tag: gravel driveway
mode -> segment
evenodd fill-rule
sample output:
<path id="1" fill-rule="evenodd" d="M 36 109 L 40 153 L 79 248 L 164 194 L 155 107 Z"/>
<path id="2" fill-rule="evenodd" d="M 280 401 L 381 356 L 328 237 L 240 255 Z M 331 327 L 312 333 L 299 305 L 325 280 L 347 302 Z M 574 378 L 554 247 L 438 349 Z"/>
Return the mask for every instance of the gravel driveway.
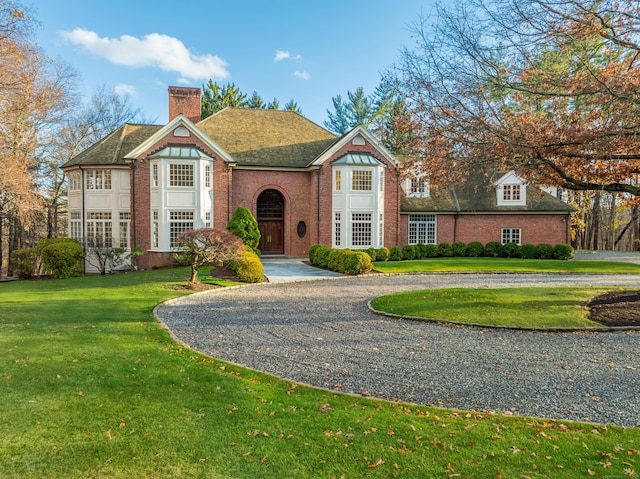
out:
<path id="1" fill-rule="evenodd" d="M 169 301 L 157 307 L 156 314 L 178 340 L 208 355 L 291 380 L 337 391 L 463 409 L 510 411 L 514 414 L 640 426 L 640 332 L 537 332 L 457 326 L 386 318 L 367 311 L 367 302 L 374 297 L 391 292 L 449 287 L 489 287 L 563 285 L 618 286 L 640 288 L 640 277 L 633 275 L 465 274 L 421 274 L 393 276 L 373 275 L 306 282 L 261 285 L 216 290 Z"/>

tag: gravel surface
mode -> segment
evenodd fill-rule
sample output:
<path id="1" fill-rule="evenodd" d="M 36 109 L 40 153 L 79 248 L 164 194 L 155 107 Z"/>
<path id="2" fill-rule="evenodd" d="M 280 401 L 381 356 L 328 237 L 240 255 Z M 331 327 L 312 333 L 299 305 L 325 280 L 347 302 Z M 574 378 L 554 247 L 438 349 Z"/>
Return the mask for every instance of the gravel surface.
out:
<path id="1" fill-rule="evenodd" d="M 460 409 L 511 411 L 513 414 L 640 426 L 640 332 L 539 332 L 459 326 L 388 318 L 368 312 L 367 301 L 379 295 L 398 291 L 452 287 L 488 287 L 566 285 L 618 286 L 640 288 L 640 277 L 631 275 L 462 274 L 422 274 L 393 276 L 373 275 L 307 282 L 257 285 L 239 288 L 215 290 L 170 301 L 157 307 L 156 314 L 178 340 L 208 355 L 291 380 L 337 391 Z"/>

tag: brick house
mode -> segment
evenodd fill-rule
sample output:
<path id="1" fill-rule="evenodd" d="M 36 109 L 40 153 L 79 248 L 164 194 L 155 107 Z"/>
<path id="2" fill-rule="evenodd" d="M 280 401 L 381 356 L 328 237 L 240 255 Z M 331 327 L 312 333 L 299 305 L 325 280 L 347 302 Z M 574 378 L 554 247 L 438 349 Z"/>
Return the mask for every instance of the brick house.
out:
<path id="1" fill-rule="evenodd" d="M 167 265 L 179 234 L 188 229 L 204 227 L 224 228 L 237 206 L 247 207 L 258 221 L 262 237 L 259 247 L 264 254 L 305 257 L 310 246 L 317 243 L 353 249 L 420 243 L 434 243 L 460 241 L 515 241 L 519 243 L 568 243 L 570 206 L 526 184 L 512 172 L 488 182 L 481 178 L 455 188 L 432 189 L 424 179 L 404 179 L 400 163 L 365 128 L 357 127 L 340 138 L 295 112 L 228 108 L 200 122 L 200 89 L 169 86 L 169 122 L 165 125 L 124 125 L 62 166 L 69 179 L 69 231 L 71 237 L 129 249 L 140 246 L 145 252 L 137 261 L 141 268 Z"/>

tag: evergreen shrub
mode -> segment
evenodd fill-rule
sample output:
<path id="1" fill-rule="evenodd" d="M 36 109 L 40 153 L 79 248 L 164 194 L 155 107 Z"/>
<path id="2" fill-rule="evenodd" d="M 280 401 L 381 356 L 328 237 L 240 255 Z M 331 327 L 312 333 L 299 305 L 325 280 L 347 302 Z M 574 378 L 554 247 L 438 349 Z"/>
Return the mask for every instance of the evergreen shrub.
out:
<path id="1" fill-rule="evenodd" d="M 39 241 L 38 247 L 44 268 L 53 278 L 67 278 L 75 276 L 82 276 L 82 270 L 79 261 L 84 255 L 81 245 L 74 239 L 68 239 L 72 241 L 65 241 L 53 242 L 46 240 Z M 42 248 L 41 245 L 42 241 L 47 241 Z"/>
<path id="2" fill-rule="evenodd" d="M 536 246 L 528 243 L 521 246 L 521 257 L 524 259 L 536 259 Z"/>
<path id="3" fill-rule="evenodd" d="M 485 252 L 484 250 L 484 246 L 481 242 L 476 241 L 469 243 L 467 246 L 467 256 L 472 257 L 479 257 L 483 256 Z"/>
<path id="4" fill-rule="evenodd" d="M 228 263 L 228 267 L 235 273 L 241 281 L 249 283 L 255 283 L 264 281 L 264 270 L 263 265 L 258 255 L 252 251 L 246 250 L 242 255 L 241 260 L 231 261 Z"/>
<path id="5" fill-rule="evenodd" d="M 550 244 L 541 243 L 536 246 L 536 258 L 539 259 L 553 259 L 553 248 Z"/>
<path id="6" fill-rule="evenodd" d="M 372 247 L 365 250 L 365 251 L 369 256 L 372 262 L 377 260 L 377 254 L 375 248 Z"/>
<path id="7" fill-rule="evenodd" d="M 376 255 L 376 260 L 379 261 L 388 261 L 390 256 L 390 251 L 387 247 L 382 247 L 377 250 Z"/>
<path id="8" fill-rule="evenodd" d="M 520 257 L 520 247 L 514 242 L 509 242 L 504 244 L 502 248 L 501 255 L 502 257 L 511 258 L 516 258 Z"/>
<path id="9" fill-rule="evenodd" d="M 402 259 L 405 260 L 413 260 L 416 256 L 416 249 L 414 245 L 406 244 L 402 247 Z"/>
<path id="10" fill-rule="evenodd" d="M 560 243 L 555 245 L 553 251 L 553 258 L 560 260 L 568 260 L 574 257 L 574 250 L 571 245 L 565 244 Z"/>
<path id="11" fill-rule="evenodd" d="M 25 249 L 13 250 L 10 257 L 10 268 L 19 279 L 27 279 L 32 277 L 36 274 L 37 265 L 39 257 L 38 250 L 34 248 Z"/>
<path id="12" fill-rule="evenodd" d="M 451 244 L 447 242 L 443 242 L 437 245 L 437 255 L 440 257 L 449 257 L 453 256 L 453 250 Z"/>
<path id="13" fill-rule="evenodd" d="M 458 257 L 463 257 L 467 255 L 467 245 L 463 242 L 455 242 L 452 244 L 452 248 L 453 256 Z"/>
<path id="14" fill-rule="evenodd" d="M 485 246 L 485 256 L 490 257 L 500 257 L 502 253 L 503 245 L 499 242 L 494 241 L 492 242 L 488 242 Z"/>
<path id="15" fill-rule="evenodd" d="M 258 224 L 252 213 L 247 208 L 240 206 L 234 212 L 227 225 L 226 230 L 234 234 L 249 248 L 257 251 L 260 239 L 260 233 Z"/>
<path id="16" fill-rule="evenodd" d="M 390 250 L 390 255 L 389 260 L 392 261 L 401 261 L 402 259 L 402 249 L 398 246 L 393 246 Z"/>

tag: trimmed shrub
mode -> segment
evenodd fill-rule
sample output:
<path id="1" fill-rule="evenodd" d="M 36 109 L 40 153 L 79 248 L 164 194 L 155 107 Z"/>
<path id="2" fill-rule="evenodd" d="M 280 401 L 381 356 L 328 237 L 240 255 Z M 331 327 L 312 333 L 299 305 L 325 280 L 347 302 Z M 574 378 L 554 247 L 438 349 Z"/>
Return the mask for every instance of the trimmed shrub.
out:
<path id="1" fill-rule="evenodd" d="M 553 248 L 551 245 L 542 243 L 536 246 L 536 258 L 539 259 L 552 259 L 553 257 Z"/>
<path id="2" fill-rule="evenodd" d="M 479 257 L 483 256 L 485 252 L 483 244 L 477 241 L 476 241 L 469 243 L 467 246 L 467 256 L 472 257 Z"/>
<path id="3" fill-rule="evenodd" d="M 27 279 L 33 277 L 37 269 L 37 264 L 39 257 L 38 250 L 34 248 L 26 249 L 12 250 L 10 258 L 10 268 L 19 279 Z"/>
<path id="4" fill-rule="evenodd" d="M 369 272 L 372 268 L 372 264 L 371 257 L 365 252 L 355 252 L 347 250 L 343 250 L 347 252 L 344 259 L 344 267 L 341 272 L 346 274 L 355 275 Z"/>
<path id="5" fill-rule="evenodd" d="M 83 257 L 83 251 L 81 246 L 77 241 L 73 240 L 72 241 L 52 242 L 40 249 L 40 242 L 38 246 L 44 267 L 54 278 L 67 278 L 75 276 L 82 276 L 82 270 L 79 264 L 79 260 Z"/>
<path id="6" fill-rule="evenodd" d="M 398 261 L 402 260 L 402 251 L 400 247 L 398 246 L 393 246 L 390 250 L 390 255 L 389 260 L 392 261 Z"/>
<path id="7" fill-rule="evenodd" d="M 315 266 L 326 268 L 328 263 L 328 258 L 331 248 L 327 246 L 319 244 L 317 244 L 310 247 L 309 252 L 309 258 L 311 263 Z"/>
<path id="8" fill-rule="evenodd" d="M 453 256 L 458 257 L 463 257 L 467 255 L 467 245 L 463 242 L 455 242 L 452 244 L 452 248 Z"/>
<path id="9" fill-rule="evenodd" d="M 247 208 L 240 206 L 234 212 L 226 227 L 227 230 L 235 235 L 249 248 L 253 250 L 257 250 L 260 238 L 260 233 L 257 221 L 252 214 Z"/>
<path id="10" fill-rule="evenodd" d="M 332 270 L 339 272 L 344 272 L 346 268 L 346 262 L 348 254 L 353 252 L 346 249 L 331 249 L 328 256 L 327 267 Z"/>
<path id="11" fill-rule="evenodd" d="M 501 256 L 503 257 L 512 258 L 516 258 L 520 257 L 520 247 L 514 242 L 509 242 L 505 244 L 504 244 L 501 252 Z"/>
<path id="12" fill-rule="evenodd" d="M 424 249 L 425 256 L 423 257 L 428 258 L 437 257 L 438 253 L 438 248 L 436 245 L 432 244 L 426 244 L 423 249 Z"/>
<path id="13" fill-rule="evenodd" d="M 553 258 L 559 260 L 568 260 L 573 258 L 574 252 L 573 247 L 567 244 L 561 244 L 563 243 L 554 245 L 553 254 Z"/>
<path id="14" fill-rule="evenodd" d="M 536 246 L 532 244 L 525 244 L 523 245 L 522 245 L 520 250 L 521 254 L 522 259 L 536 259 Z"/>
<path id="15" fill-rule="evenodd" d="M 425 246 L 423 243 L 419 243 L 413 246 L 415 246 L 415 258 L 413 259 L 422 259 L 426 257 L 425 252 Z"/>
<path id="16" fill-rule="evenodd" d="M 259 257 L 255 252 L 247 250 L 243 254 L 240 260 L 228 262 L 227 266 L 235 273 L 241 281 L 249 283 L 255 283 L 264 281 L 264 269 Z"/>
<path id="17" fill-rule="evenodd" d="M 402 247 L 402 259 L 405 260 L 413 260 L 416 256 L 416 249 L 414 245 L 406 244 Z"/>
<path id="18" fill-rule="evenodd" d="M 390 251 L 387 247 L 382 247 L 377 250 L 376 255 L 376 260 L 379 261 L 388 261 L 390 256 Z"/>
<path id="19" fill-rule="evenodd" d="M 443 242 L 437 245 L 437 255 L 440 257 L 449 257 L 453 256 L 453 250 L 451 245 L 447 242 Z"/>
<path id="20" fill-rule="evenodd" d="M 490 242 L 485 245 L 485 256 L 490 257 L 500 257 L 502 253 L 503 245 L 499 242 L 497 242 L 493 241 L 495 242 Z"/>
<path id="21" fill-rule="evenodd" d="M 377 255 L 375 248 L 371 247 L 364 251 L 369 255 L 371 262 L 376 261 Z"/>

